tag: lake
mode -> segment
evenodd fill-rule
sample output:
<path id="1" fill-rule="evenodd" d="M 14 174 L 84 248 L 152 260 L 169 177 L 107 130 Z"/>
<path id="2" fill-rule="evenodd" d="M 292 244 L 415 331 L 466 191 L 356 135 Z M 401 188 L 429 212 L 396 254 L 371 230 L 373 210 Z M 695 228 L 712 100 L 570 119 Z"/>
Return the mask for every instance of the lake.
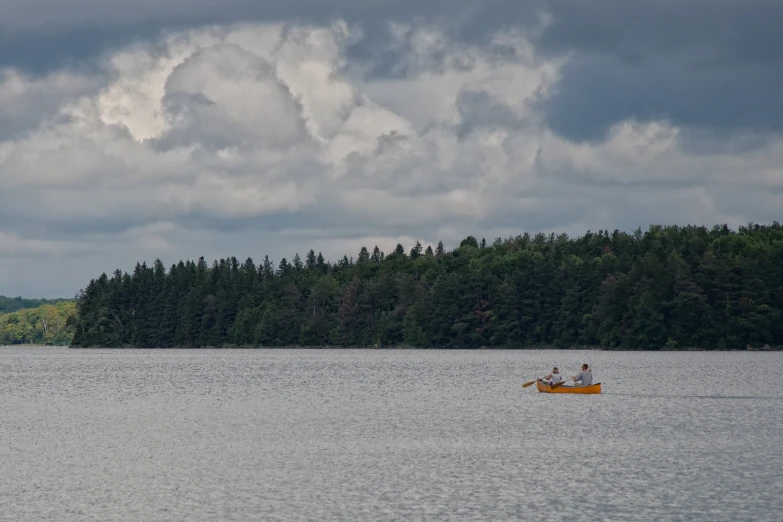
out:
<path id="1" fill-rule="evenodd" d="M 590 520 L 782 520 L 783 503 L 783 352 L 436 351 L 354 350 L 81 350 L 25 347 L 0 349 L 0 521 L 216 520 L 531 520 L 540 518 Z M 520 385 L 558 366 L 569 377 L 585 362 L 591 365 L 603 395 L 550 395 Z"/>

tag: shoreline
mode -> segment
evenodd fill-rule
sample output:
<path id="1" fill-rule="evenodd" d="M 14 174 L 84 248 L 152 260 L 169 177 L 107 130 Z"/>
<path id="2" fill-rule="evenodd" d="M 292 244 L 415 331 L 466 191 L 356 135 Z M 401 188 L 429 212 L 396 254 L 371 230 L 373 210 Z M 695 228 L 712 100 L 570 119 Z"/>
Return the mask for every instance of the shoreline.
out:
<path id="1" fill-rule="evenodd" d="M 568 347 L 538 346 L 515 347 L 503 346 L 494 346 L 445 348 L 400 346 L 347 346 L 325 345 L 294 345 L 272 346 L 236 346 L 232 345 L 196 347 L 192 346 L 158 347 L 126 346 L 85 346 L 29 344 L 0 345 L 0 348 L 26 347 L 31 348 L 64 348 L 76 350 L 96 350 L 100 349 L 113 350 L 356 350 L 411 351 L 445 350 L 462 351 L 592 351 L 615 352 L 750 352 L 766 353 L 783 351 L 783 346 L 773 346 L 766 348 L 756 348 L 746 349 L 738 348 L 722 349 L 702 347 L 689 347 L 677 348 L 663 347 L 659 349 L 640 349 L 620 347 L 610 348 L 588 345 Z"/>
<path id="2" fill-rule="evenodd" d="M 397 351 L 407 350 L 412 351 L 445 350 L 463 351 L 467 350 L 480 351 L 593 351 L 618 352 L 753 352 L 766 353 L 783 351 L 783 346 L 777 346 L 766 349 L 743 349 L 739 348 L 723 349 L 696 347 L 651 349 L 617 348 L 606 348 L 598 346 L 558 347 L 545 346 L 515 347 L 491 347 L 445 348 L 398 346 L 345 346 L 323 345 L 290 345 L 286 346 L 213 346 L 195 347 L 191 346 L 161 347 L 124 346 L 118 347 L 92 346 L 87 347 L 77 346 L 58 346 L 60 347 L 78 350 L 104 349 L 121 350 L 275 350 L 374 350 Z M 30 345 L 14 345 L 18 346 L 32 346 Z"/>

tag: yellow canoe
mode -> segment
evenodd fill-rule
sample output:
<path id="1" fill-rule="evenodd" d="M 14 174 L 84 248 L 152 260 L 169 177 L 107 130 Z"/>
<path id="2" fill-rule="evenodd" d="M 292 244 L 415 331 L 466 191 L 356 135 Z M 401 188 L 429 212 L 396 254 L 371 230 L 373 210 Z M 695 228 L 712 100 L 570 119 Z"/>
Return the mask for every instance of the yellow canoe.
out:
<path id="1" fill-rule="evenodd" d="M 562 385 L 556 388 L 541 383 L 541 381 L 537 381 L 536 383 L 538 391 L 542 393 L 559 393 L 582 394 L 601 394 L 601 383 L 597 383 L 589 386 L 570 386 Z"/>

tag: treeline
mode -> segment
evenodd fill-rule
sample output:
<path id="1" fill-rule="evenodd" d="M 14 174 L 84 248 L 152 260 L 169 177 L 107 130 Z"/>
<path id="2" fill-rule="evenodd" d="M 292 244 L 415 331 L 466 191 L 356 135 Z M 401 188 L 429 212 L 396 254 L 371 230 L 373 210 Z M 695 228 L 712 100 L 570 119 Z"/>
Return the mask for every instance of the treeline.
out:
<path id="1" fill-rule="evenodd" d="M 207 346 L 401 346 L 449 348 L 601 345 L 608 348 L 650 349 L 696 347 L 714 349 L 743 349 L 748 345 L 783 345 L 783 228 L 776 222 L 770 226 L 750 225 L 735 231 L 726 227 L 651 227 L 646 233 L 590 232 L 574 240 L 564 235 L 522 235 L 488 244 L 469 236 L 453 251 L 416 245 L 407 253 L 400 244 L 390 255 L 362 248 L 355 260 L 346 256 L 333 265 L 313 251 L 275 265 L 266 257 L 259 267 L 252 260 L 222 259 L 209 266 L 204 260 L 180 262 L 167 271 L 161 262 L 137 265 L 132 274 L 117 272 L 91 281 L 78 298 L 79 315 L 73 343 L 78 346 L 202 347 Z"/>
<path id="2" fill-rule="evenodd" d="M 0 345 L 28 344 L 47 345 L 69 345 L 72 340 L 77 311 L 75 302 L 62 300 L 52 304 L 47 304 L 34 308 L 26 308 L 18 311 L 0 315 Z"/>
<path id="3" fill-rule="evenodd" d="M 11 297 L 0 296 L 0 314 L 3 314 L 17 311 L 23 309 L 36 308 L 48 304 L 55 304 L 66 301 L 66 299 L 55 299 L 51 300 L 41 299 L 24 299 L 21 297 L 9 298 Z"/>

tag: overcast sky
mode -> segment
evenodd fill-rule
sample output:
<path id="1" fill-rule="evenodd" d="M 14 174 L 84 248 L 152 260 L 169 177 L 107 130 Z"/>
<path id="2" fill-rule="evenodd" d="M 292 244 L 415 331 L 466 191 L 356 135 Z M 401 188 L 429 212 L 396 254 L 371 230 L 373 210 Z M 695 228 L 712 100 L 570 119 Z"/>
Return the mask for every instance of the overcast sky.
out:
<path id="1" fill-rule="evenodd" d="M 467 235 L 491 239 L 527 232 L 565 232 L 575 237 L 590 229 L 630 230 L 654 224 L 768 223 L 781 217 L 783 194 L 783 3 L 778 0 L 559 0 L 166 0 L 0 0 L 0 296 L 70 297 L 103 272 L 132 269 L 136 262 L 222 257 L 287 259 L 313 248 L 333 260 L 377 244 L 388 253 L 399 242 L 409 250 L 416 239 L 453 248 Z"/>

